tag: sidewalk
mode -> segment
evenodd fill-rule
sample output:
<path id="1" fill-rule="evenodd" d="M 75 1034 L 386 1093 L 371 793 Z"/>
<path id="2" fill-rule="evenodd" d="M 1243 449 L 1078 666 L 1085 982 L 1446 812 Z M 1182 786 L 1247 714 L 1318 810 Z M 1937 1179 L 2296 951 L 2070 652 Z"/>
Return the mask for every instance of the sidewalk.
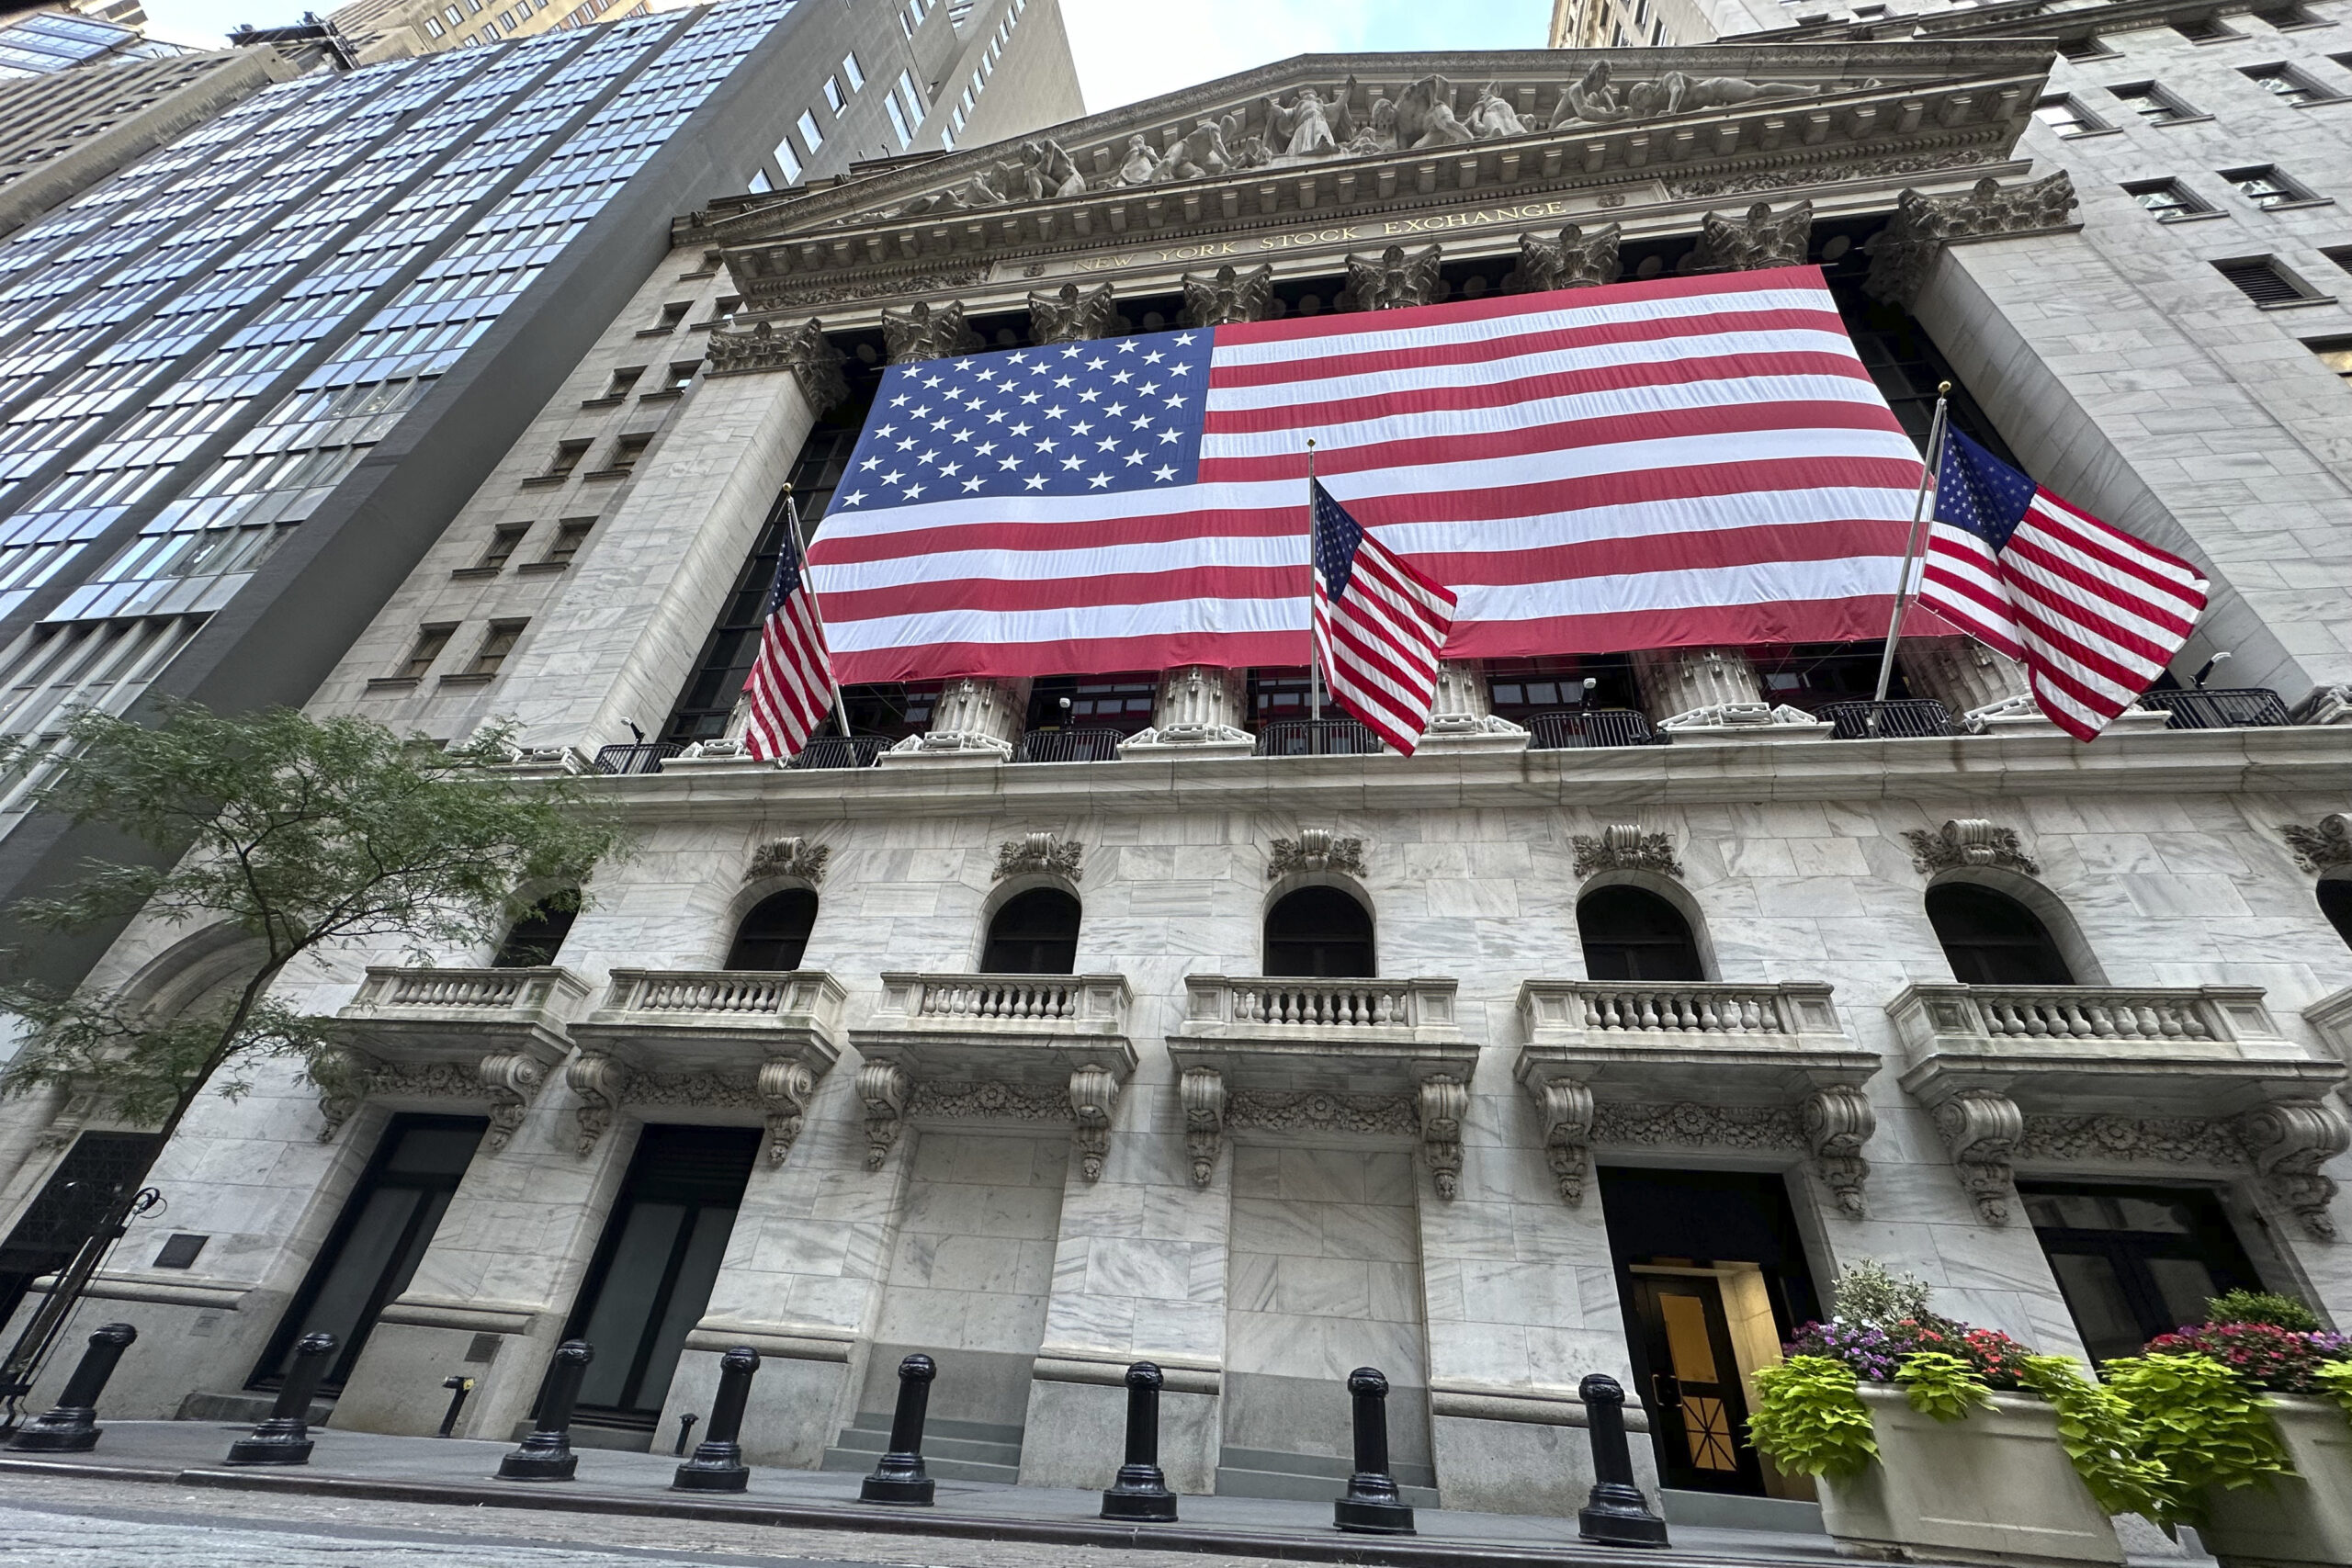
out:
<path id="1" fill-rule="evenodd" d="M 97 1450 L 78 1456 L 0 1453 L 0 1497 L 10 1475 L 75 1475 L 118 1481 L 374 1500 L 684 1518 L 893 1534 L 1182 1551 L 1400 1568 L 1470 1568 L 1474 1565 L 1693 1568 L 1699 1563 L 1821 1566 L 1838 1561 L 1826 1534 L 1672 1526 L 1670 1549 L 1652 1551 L 1589 1546 L 1577 1540 L 1575 1519 L 1419 1509 L 1415 1538 L 1347 1536 L 1332 1529 L 1329 1504 L 1186 1495 L 1176 1525 L 1131 1525 L 1101 1519 L 1098 1493 L 941 1480 L 932 1509 L 861 1505 L 856 1475 L 754 1467 L 747 1493 L 716 1497 L 667 1490 L 678 1460 L 666 1456 L 582 1448 L 574 1483 L 528 1483 L 495 1480 L 496 1464 L 512 1445 L 312 1429 L 317 1450 L 305 1467 L 231 1467 L 220 1462 L 231 1441 L 251 1428 L 209 1423 L 105 1421 Z M 2179 1568 L 2211 1559 L 2135 1555 L 2133 1562 Z"/>

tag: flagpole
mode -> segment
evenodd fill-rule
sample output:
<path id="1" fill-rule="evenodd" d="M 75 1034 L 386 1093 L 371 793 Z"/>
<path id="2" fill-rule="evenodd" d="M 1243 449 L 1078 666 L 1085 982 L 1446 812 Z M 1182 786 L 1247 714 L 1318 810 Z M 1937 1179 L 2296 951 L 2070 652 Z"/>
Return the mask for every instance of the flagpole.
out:
<path id="1" fill-rule="evenodd" d="M 1937 475 L 1948 417 L 1948 399 L 1952 384 L 1947 381 L 1939 385 L 1939 398 L 1933 413 L 1928 453 L 1915 501 L 1915 507 L 1872 701 L 1880 705 L 1886 701 L 1902 621 L 1910 598 L 1914 560 L 1918 557 L 1931 480 Z M 1875 732 L 1877 713 L 1873 710 L 1871 726 Z"/>
<path id="2" fill-rule="evenodd" d="M 814 584 L 813 572 L 801 544 L 797 506 L 792 486 L 787 482 L 781 489 L 786 509 L 787 546 L 799 562 L 802 588 L 808 600 L 811 615 L 821 634 L 825 624 L 820 604 Z M 843 739 L 851 739 L 852 733 L 840 685 L 833 674 L 828 638 L 826 649 L 826 664 L 835 716 Z"/>
<path id="3" fill-rule="evenodd" d="M 1309 558 L 1310 723 L 1320 723 L 1319 645 L 1315 630 L 1314 558 L 1315 525 L 1313 501 L 1315 479 L 1315 440 L 1308 436 L 1306 443 L 1306 475 L 1308 483 L 1307 526 Z M 1315 742 L 1310 730 L 1309 744 L 1311 750 Z"/>

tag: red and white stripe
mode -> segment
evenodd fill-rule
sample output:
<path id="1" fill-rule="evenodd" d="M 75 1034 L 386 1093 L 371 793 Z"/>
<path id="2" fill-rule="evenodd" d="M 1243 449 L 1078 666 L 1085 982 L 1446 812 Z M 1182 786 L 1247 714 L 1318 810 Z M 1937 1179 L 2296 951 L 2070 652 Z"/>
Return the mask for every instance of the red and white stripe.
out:
<path id="1" fill-rule="evenodd" d="M 829 517 L 814 547 L 840 678 L 851 682 L 1155 669 L 1184 664 L 1296 666 L 1310 617 L 1306 543 L 1297 508 L 1308 435 L 1317 439 L 1318 478 L 1368 530 L 1461 595 L 1447 657 L 1520 657 L 1667 646 L 1864 639 L 1883 635 L 1919 474 L 1919 458 L 1859 359 L 1817 268 L 1803 266 L 1216 328 L 1197 484 L 1095 496 L 946 500 Z"/>
<path id="2" fill-rule="evenodd" d="M 1434 704 L 1440 655 L 1453 629 L 1457 597 L 1366 534 L 1361 539 L 1345 592 L 1333 603 L 1317 573 L 1313 602 L 1313 626 L 1322 668 L 1333 697 L 1393 748 L 1409 757 L 1428 725 Z"/>
<path id="3" fill-rule="evenodd" d="M 749 713 L 744 739 L 750 754 L 760 760 L 783 760 L 796 755 L 829 716 L 832 705 L 832 686 L 825 636 L 804 581 L 788 593 L 763 621 L 759 652 L 744 686 Z"/>

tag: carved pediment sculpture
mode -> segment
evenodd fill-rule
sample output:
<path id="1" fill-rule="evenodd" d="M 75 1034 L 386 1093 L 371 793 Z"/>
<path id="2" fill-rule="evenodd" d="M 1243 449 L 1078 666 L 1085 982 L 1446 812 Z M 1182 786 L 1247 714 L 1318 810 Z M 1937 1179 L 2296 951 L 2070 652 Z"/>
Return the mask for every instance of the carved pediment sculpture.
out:
<path id="1" fill-rule="evenodd" d="M 1212 275 L 1187 273 L 1182 276 L 1186 325 L 1207 327 L 1262 321 L 1272 309 L 1273 272 L 1270 264 L 1240 271 L 1227 264 Z"/>
<path id="2" fill-rule="evenodd" d="M 1432 303 L 1440 279 L 1441 248 L 1433 245 L 1417 253 L 1408 253 L 1402 246 L 1391 245 L 1376 259 L 1351 254 L 1347 259 L 1349 288 L 1358 310 L 1385 310 Z"/>
<path id="3" fill-rule="evenodd" d="M 1394 151 L 1419 150 L 1467 143 L 1477 139 L 1474 130 L 1458 118 L 1453 106 L 1453 89 L 1444 77 L 1430 74 L 1409 85 L 1396 101 Z"/>
<path id="4" fill-rule="evenodd" d="M 1356 83 L 1353 75 L 1329 98 L 1313 85 L 1300 88 L 1287 106 L 1270 96 L 1263 100 L 1264 141 L 1276 156 L 1321 157 L 1335 155 L 1355 140 L 1356 129 L 1349 104 Z"/>
<path id="5" fill-rule="evenodd" d="M 746 329 L 713 328 L 707 341 L 708 375 L 727 375 L 769 371 L 788 371 L 798 380 L 813 410 L 820 414 L 848 398 L 849 389 L 842 372 L 842 355 L 831 344 L 819 321 L 813 318 L 799 326 L 777 330 L 772 322 L 762 320 Z"/>
<path id="6" fill-rule="evenodd" d="M 1915 869 L 1924 874 L 1962 867 L 1996 867 L 2017 871 L 2027 875 L 2039 875 L 2039 863 L 2024 851 L 2018 831 L 1983 819 L 1956 819 L 1948 821 L 1933 835 L 1923 829 L 1907 830 L 1903 836 L 1911 847 Z"/>
<path id="7" fill-rule="evenodd" d="M 1703 217 L 1692 270 L 1703 272 L 1746 270 L 1803 265 L 1807 258 L 1814 209 L 1810 200 L 1802 200 L 1776 216 L 1768 202 L 1754 203 L 1742 219 L 1729 219 L 1711 211 Z"/>
<path id="8" fill-rule="evenodd" d="M 1902 191 L 1894 218 L 1863 247 L 1871 259 L 1865 288 L 1873 298 L 1906 305 L 1915 299 L 1940 249 L 1953 240 L 2041 231 L 2064 227 L 2078 201 L 2068 174 L 2063 170 L 2038 181 L 2004 187 L 1993 177 L 1982 178 L 1967 195 L 1934 198 L 1911 188 Z"/>
<path id="9" fill-rule="evenodd" d="M 822 882 L 831 852 L 830 846 L 811 843 L 801 836 L 778 838 L 760 845 L 743 876 L 746 882 L 775 876 L 797 877 L 815 886 Z"/>
<path id="10" fill-rule="evenodd" d="M 2307 872 L 2318 872 L 2339 866 L 2352 865 L 2352 816 L 2335 812 L 2324 818 L 2314 826 L 2307 827 L 2296 824 L 2281 824 L 2279 832 L 2296 857 L 2298 867 Z"/>
<path id="11" fill-rule="evenodd" d="M 1038 344 L 1065 344 L 1111 336 L 1115 330 L 1116 311 L 1111 287 L 1106 283 L 1085 290 L 1075 283 L 1066 283 L 1056 292 L 1031 291 L 1026 299 L 1032 321 L 1032 341 Z"/>
<path id="12" fill-rule="evenodd" d="M 1627 90 L 1624 102 L 1634 118 L 1669 117 L 1712 109 L 1740 107 L 1759 100 L 1812 96 L 1826 90 L 1820 85 L 1755 81 L 1745 78 L 1711 76 L 1698 77 L 1672 70 L 1654 81 L 1636 84 Z"/>
<path id="13" fill-rule="evenodd" d="M 983 346 L 978 335 L 967 326 L 963 303 L 955 299 L 937 306 L 919 300 L 905 311 L 884 310 L 883 326 L 889 364 L 899 364 L 944 357 L 976 350 Z"/>
<path id="14" fill-rule="evenodd" d="M 1573 223 L 1564 228 L 1555 241 L 1529 233 L 1521 237 L 1521 260 L 1503 281 L 1506 292 L 1534 292 L 1616 283 L 1622 275 L 1620 251 L 1623 226 L 1613 223 L 1587 234 Z"/>

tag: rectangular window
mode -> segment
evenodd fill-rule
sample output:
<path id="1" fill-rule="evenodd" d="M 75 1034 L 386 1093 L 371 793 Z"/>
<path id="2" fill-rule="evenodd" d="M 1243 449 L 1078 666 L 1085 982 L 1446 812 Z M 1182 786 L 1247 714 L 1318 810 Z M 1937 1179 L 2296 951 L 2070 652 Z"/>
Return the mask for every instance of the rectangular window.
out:
<path id="1" fill-rule="evenodd" d="M 730 323 L 742 303 L 741 297 L 731 296 L 720 296 L 714 303 L 711 315 L 702 322 L 696 324 L 700 327 L 713 327 Z"/>
<path id="2" fill-rule="evenodd" d="M 898 78 L 898 90 L 911 122 L 919 125 L 924 115 L 924 111 L 922 100 L 916 90 L 913 80 L 908 72 L 902 71 Z"/>
<path id="3" fill-rule="evenodd" d="M 747 186 L 748 191 L 752 194 L 767 193 L 773 189 L 773 185 L 765 170 L 762 169 L 754 172 Z"/>
<path id="4" fill-rule="evenodd" d="M 465 0 L 468 11 L 473 14 L 480 14 L 482 9 L 482 0 Z"/>
<path id="5" fill-rule="evenodd" d="M 2242 73 L 2284 102 L 2296 107 L 2329 101 L 2341 96 L 2287 63 L 2278 62 L 2242 69 Z"/>
<path id="6" fill-rule="evenodd" d="M 612 372 L 610 382 L 602 397 L 607 400 L 616 400 L 625 398 L 629 394 L 643 373 L 643 367 L 618 368 Z"/>
<path id="7" fill-rule="evenodd" d="M 537 564 L 549 567 L 567 566 L 573 559 L 594 526 L 594 519 L 571 519 L 562 522 L 546 554 Z"/>
<path id="8" fill-rule="evenodd" d="M 515 25 L 514 17 L 511 11 L 502 10 L 496 14 L 496 20 L 502 28 L 510 29 Z"/>
<path id="9" fill-rule="evenodd" d="M 913 25 L 902 12 L 899 17 L 899 23 L 905 37 L 910 40 L 913 36 Z"/>
<path id="10" fill-rule="evenodd" d="M 941 130 L 941 142 L 944 149 L 951 152 L 955 150 L 955 131 L 953 128 Z"/>
<path id="11" fill-rule="evenodd" d="M 688 389 L 703 362 L 698 360 L 673 363 L 668 367 L 666 379 L 662 389 L 666 391 L 682 392 Z"/>
<path id="12" fill-rule="evenodd" d="M 2171 220 L 2189 215 L 2209 212 L 2213 210 L 2175 179 L 2163 179 L 2126 185 L 2123 188 L 2142 206 L 2161 220 Z"/>
<path id="13" fill-rule="evenodd" d="M 2117 52 L 2095 34 L 2061 40 L 2058 46 L 2059 53 L 2069 61 L 2079 62 L 2117 58 Z"/>
<path id="14" fill-rule="evenodd" d="M 813 156 L 822 145 L 823 138 L 812 112 L 803 110 L 796 123 L 808 152 Z"/>
<path id="15" fill-rule="evenodd" d="M 2321 247 L 2321 254 L 2342 271 L 2352 275 L 2352 246 Z"/>
<path id="16" fill-rule="evenodd" d="M 851 92 L 861 91 L 866 80 L 854 50 L 843 57 L 842 63 L 842 74 L 848 81 Z"/>
<path id="17" fill-rule="evenodd" d="M 477 677 L 493 676 L 498 673 L 505 658 L 512 652 L 527 624 L 526 620 L 492 621 L 466 673 Z"/>
<path id="18" fill-rule="evenodd" d="M 2113 86 L 2109 91 L 2150 124 L 2161 125 L 2209 118 L 2154 82 Z"/>
<path id="19" fill-rule="evenodd" d="M 906 118 L 896 97 L 886 95 L 884 101 L 889 120 L 899 148 L 902 152 L 910 145 L 912 138 Z"/>
<path id="20" fill-rule="evenodd" d="M 2089 113 L 2080 103 L 2069 96 L 2060 95 L 2042 98 L 2035 109 L 2035 117 L 2060 135 L 2069 137 L 2086 135 L 2109 129 Z"/>
<path id="21" fill-rule="evenodd" d="M 403 679 L 421 679 L 446 648 L 457 628 L 455 624 L 422 626 L 409 656 L 398 673 Z"/>
<path id="22" fill-rule="evenodd" d="M 2176 22 L 2171 25 L 2176 32 L 2193 42 L 2211 43 L 2240 39 L 2245 36 L 2227 28 L 2214 16 Z"/>
<path id="23" fill-rule="evenodd" d="M 673 301 L 662 304 L 656 324 L 650 331 L 657 333 L 665 333 L 673 331 L 683 321 L 691 306 L 691 301 Z"/>
<path id="24" fill-rule="evenodd" d="M 560 441 L 544 477 L 558 479 L 569 476 L 585 455 L 591 444 L 587 439 L 576 439 Z"/>
<path id="25" fill-rule="evenodd" d="M 624 474 L 631 471 L 651 441 L 651 433 L 625 434 L 616 438 L 603 472 Z"/>
<path id="26" fill-rule="evenodd" d="M 786 185 L 796 183 L 802 177 L 803 166 L 788 139 L 779 142 L 775 151 L 775 161 L 782 172 Z"/>
<path id="27" fill-rule="evenodd" d="M 2251 11 L 2252 16 L 2277 29 L 2283 30 L 2328 25 L 2301 4 L 2264 7 Z"/>
<path id="28" fill-rule="evenodd" d="M 456 6 L 447 6 L 443 13 L 451 27 L 462 27 L 464 18 Z"/>
<path id="29" fill-rule="evenodd" d="M 2307 344 L 2323 365 L 2352 385 L 2352 336 L 2308 341 Z"/>
<path id="30" fill-rule="evenodd" d="M 441 21 L 436 17 L 426 17 L 424 25 L 425 30 L 429 38 L 437 39 L 445 36 L 446 30 Z"/>
<path id="31" fill-rule="evenodd" d="M 1663 46 L 1667 40 L 1667 29 L 1662 19 L 1652 24 L 1650 41 L 1652 47 Z"/>
<path id="32" fill-rule="evenodd" d="M 2313 200 L 2312 193 L 2272 165 L 2221 172 L 2222 177 L 2233 185 L 2254 204 L 2267 210 Z"/>
<path id="33" fill-rule="evenodd" d="M 2290 303 L 2318 297 L 2269 256 L 2212 262 L 2218 271 L 2252 301 L 2264 305 Z"/>
<path id="34" fill-rule="evenodd" d="M 951 111 L 951 131 L 944 134 L 943 139 L 952 150 L 953 145 L 952 135 L 963 131 L 966 122 L 966 110 L 960 107 Z"/>
<path id="35" fill-rule="evenodd" d="M 490 543 L 477 566 L 480 570 L 494 572 L 504 566 L 529 531 L 530 524 L 503 525 L 494 528 Z"/>
<path id="36" fill-rule="evenodd" d="M 845 99 L 836 78 L 829 75 L 825 80 L 822 86 L 823 95 L 831 109 L 838 116 L 845 107 Z"/>

